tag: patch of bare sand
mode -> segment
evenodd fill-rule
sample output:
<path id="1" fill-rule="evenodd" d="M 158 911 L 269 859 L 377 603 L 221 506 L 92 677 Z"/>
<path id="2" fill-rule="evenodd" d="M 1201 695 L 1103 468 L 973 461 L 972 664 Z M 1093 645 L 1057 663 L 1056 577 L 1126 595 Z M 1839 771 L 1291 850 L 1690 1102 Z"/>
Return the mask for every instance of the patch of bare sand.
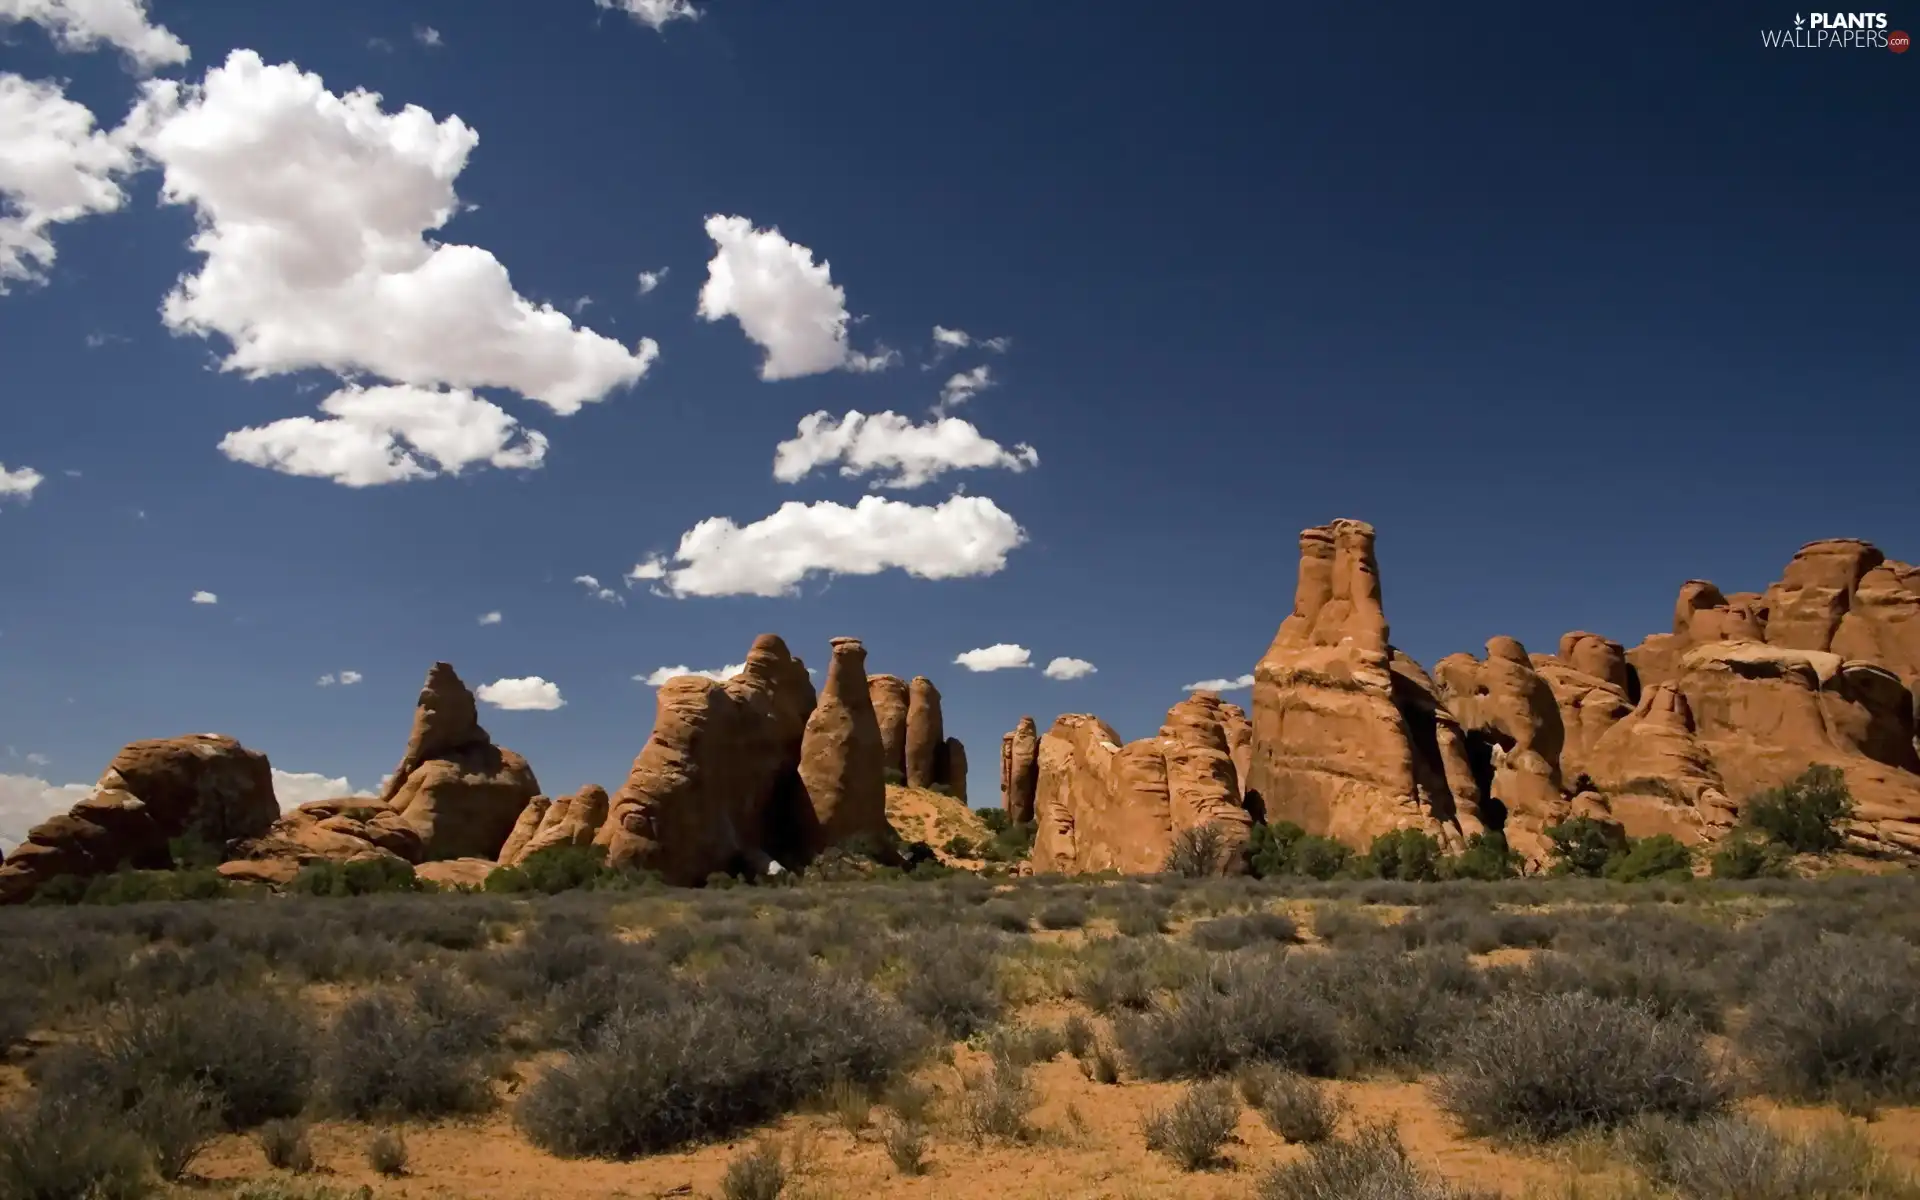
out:
<path id="1" fill-rule="evenodd" d="M 938 851 L 956 836 L 963 836 L 977 845 L 989 841 L 992 835 L 982 820 L 962 801 L 932 790 L 895 785 L 887 785 L 886 811 L 889 822 L 906 842 L 924 841 Z"/>

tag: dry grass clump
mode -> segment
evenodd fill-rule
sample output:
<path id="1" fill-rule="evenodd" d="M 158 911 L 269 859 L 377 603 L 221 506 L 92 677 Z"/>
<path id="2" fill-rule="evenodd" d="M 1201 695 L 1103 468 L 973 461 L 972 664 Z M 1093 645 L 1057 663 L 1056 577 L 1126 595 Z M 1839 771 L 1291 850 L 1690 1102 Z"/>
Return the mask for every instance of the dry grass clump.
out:
<path id="1" fill-rule="evenodd" d="M 1167 1155 L 1186 1170 L 1193 1171 L 1216 1165 L 1220 1160 L 1220 1149 L 1232 1135 L 1237 1121 L 1240 1107 L 1232 1086 L 1223 1080 L 1194 1084 L 1171 1107 L 1151 1111 L 1143 1121 L 1147 1148 Z"/>

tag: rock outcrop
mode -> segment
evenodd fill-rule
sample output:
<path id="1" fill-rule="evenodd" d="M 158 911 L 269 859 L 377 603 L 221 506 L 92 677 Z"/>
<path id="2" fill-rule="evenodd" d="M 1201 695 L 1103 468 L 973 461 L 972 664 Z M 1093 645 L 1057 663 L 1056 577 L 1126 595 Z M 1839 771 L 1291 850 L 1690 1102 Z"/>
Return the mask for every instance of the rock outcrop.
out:
<path id="1" fill-rule="evenodd" d="M 38 824 L 0 866 L 0 904 L 24 901 L 49 880 L 62 876 L 92 877 L 124 867 L 164 869 L 173 865 L 170 842 L 186 837 L 222 855 L 267 830 L 279 814 L 268 757 L 218 734 L 131 742 L 116 755 L 90 794 L 63 813 Z"/>
<path id="2" fill-rule="evenodd" d="M 803 820 L 800 852 L 809 859 L 832 846 L 863 835 L 877 845 L 887 834 L 884 743 L 865 670 L 866 651 L 859 639 L 835 637 L 825 683 L 803 730 L 798 771 L 809 804 Z"/>
<path id="3" fill-rule="evenodd" d="M 531 768 L 518 754 L 495 746 L 478 721 L 475 700 L 450 664 L 434 663 L 418 698 L 412 730 L 401 762 L 380 797 L 421 840 L 421 861 L 467 857 L 496 859 L 524 809 L 540 790 Z"/>
<path id="4" fill-rule="evenodd" d="M 895 675 L 879 674 L 868 677 L 869 694 L 881 735 L 883 769 L 892 773 L 889 780 L 905 784 L 907 777 L 906 752 L 910 696 L 908 683 Z"/>
<path id="5" fill-rule="evenodd" d="M 1526 855 L 1543 856 L 1548 846 L 1543 830 L 1566 819 L 1569 798 L 1560 767 L 1566 739 L 1560 706 L 1550 684 L 1538 673 L 1523 644 L 1507 636 L 1489 639 L 1484 662 L 1463 654 L 1449 655 L 1434 666 L 1440 697 L 1467 733 L 1479 736 L 1490 749 L 1488 795 L 1504 814 L 1503 828 L 1510 846 Z"/>
<path id="6" fill-rule="evenodd" d="M 540 851 L 563 846 L 591 846 L 608 816 L 610 801 L 607 791 L 597 785 L 587 785 L 576 794 L 552 800 L 536 796 L 529 802 L 499 855 L 499 865 L 517 865 Z M 528 824 L 529 814 L 533 814 L 533 827 L 522 840 L 520 836 Z"/>
<path id="7" fill-rule="evenodd" d="M 1482 828 L 1478 791 L 1469 791 L 1474 777 L 1452 732 L 1454 723 L 1433 700 L 1423 673 L 1401 671 L 1397 688 L 1371 525 L 1345 519 L 1303 531 L 1295 606 L 1255 669 L 1246 804 L 1272 821 L 1289 820 L 1311 831 L 1362 846 L 1379 834 L 1402 828 L 1423 828 L 1454 847 Z"/>
<path id="8" fill-rule="evenodd" d="M 968 800 L 967 783 L 968 764 L 964 744 L 959 738 L 950 736 L 945 739 L 943 756 L 944 776 L 943 782 L 953 798 L 964 803 Z"/>
<path id="9" fill-rule="evenodd" d="M 1211 823 L 1225 831 L 1228 850 L 1222 869 L 1242 870 L 1251 821 L 1242 805 L 1218 699 L 1202 692 L 1172 707 L 1158 736 L 1121 744 L 1112 728 L 1089 714 L 1062 715 L 1039 742 L 1034 814 L 1037 828 L 1031 861 L 1034 871 L 1074 874 L 1111 870 L 1140 874 L 1161 870 L 1179 832 Z"/>
<path id="10" fill-rule="evenodd" d="M 1038 779 L 1040 738 L 1033 717 L 1023 715 L 1014 730 L 1003 736 L 1002 755 L 1002 807 L 1012 823 L 1031 823 L 1035 818 L 1035 795 Z"/>
<path id="11" fill-rule="evenodd" d="M 597 840 L 608 847 L 608 864 L 652 869 L 672 884 L 699 884 L 716 872 L 745 870 L 764 874 L 768 861 L 799 852 L 799 807 L 807 802 L 799 774 L 803 736 L 816 697 L 805 667 L 776 635 L 766 634 L 756 639 L 743 671 L 724 683 L 693 676 L 671 679 L 658 690 L 654 726 L 624 785 L 612 796 L 610 814 Z"/>
<path id="12" fill-rule="evenodd" d="M 923 676 L 915 676 L 910 682 L 904 753 L 907 786 L 926 788 L 945 782 L 943 766 L 945 735 L 940 693 L 930 680 Z"/>

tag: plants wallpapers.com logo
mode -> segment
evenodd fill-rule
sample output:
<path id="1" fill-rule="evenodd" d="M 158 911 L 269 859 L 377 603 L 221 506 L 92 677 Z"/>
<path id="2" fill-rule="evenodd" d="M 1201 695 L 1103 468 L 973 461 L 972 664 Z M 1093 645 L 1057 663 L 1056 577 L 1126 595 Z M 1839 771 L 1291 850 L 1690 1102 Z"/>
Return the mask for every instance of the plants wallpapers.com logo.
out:
<path id="1" fill-rule="evenodd" d="M 1793 25 L 1761 30 L 1762 45 L 1771 48 L 1814 49 L 1859 49 L 1886 50 L 1899 54 L 1910 48 L 1911 40 L 1906 31 L 1890 28 L 1888 13 L 1881 12 L 1817 13 L 1794 13 Z"/>

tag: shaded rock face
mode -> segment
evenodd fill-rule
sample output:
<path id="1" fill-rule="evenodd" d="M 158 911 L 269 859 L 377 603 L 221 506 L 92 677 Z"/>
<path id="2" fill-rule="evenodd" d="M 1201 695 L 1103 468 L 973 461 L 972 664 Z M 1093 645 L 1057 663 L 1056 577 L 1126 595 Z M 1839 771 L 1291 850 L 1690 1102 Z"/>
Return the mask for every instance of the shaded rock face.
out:
<path id="1" fill-rule="evenodd" d="M 909 685 L 897 676 L 882 674 L 869 676 L 868 685 L 872 705 L 881 734 L 883 768 L 896 774 L 899 782 L 905 783 L 907 777 L 906 754 L 909 701 Z"/>
<path id="2" fill-rule="evenodd" d="M 268 758 L 229 738 L 210 734 L 134 742 L 119 751 L 89 795 L 68 810 L 34 827 L 0 867 L 0 904 L 26 900 L 44 883 L 63 874 L 90 878 L 122 867 L 165 868 L 172 865 L 169 841 L 189 836 L 225 854 L 266 831 L 279 815 Z"/>
<path id="3" fill-rule="evenodd" d="M 948 737 L 945 741 L 943 762 L 944 768 L 944 783 L 953 798 L 965 803 L 968 799 L 967 784 L 967 773 L 968 767 L 964 743 L 958 737 Z"/>
<path id="4" fill-rule="evenodd" d="M 1440 696 L 1465 731 L 1489 747 L 1488 795 L 1503 815 L 1503 830 L 1512 849 L 1539 858 L 1549 846 L 1543 830 L 1566 819 L 1568 797 L 1560 768 L 1566 739 L 1561 707 L 1549 682 L 1541 676 L 1521 642 L 1506 636 L 1489 639 L 1484 662 L 1463 654 L 1450 655 L 1434 666 Z"/>
<path id="5" fill-rule="evenodd" d="M 866 650 L 856 638 L 837 638 L 832 641 L 832 656 L 822 691 L 804 727 L 798 772 L 809 803 L 800 850 L 808 858 L 858 835 L 883 838 L 887 830 L 884 766 L 885 748 L 865 670 Z"/>
<path id="6" fill-rule="evenodd" d="M 419 695 L 407 749 L 380 798 L 420 837 L 421 861 L 469 857 L 496 859 L 529 801 L 541 791 L 527 762 L 512 751 L 496 747 L 478 722 L 474 698 L 449 663 L 435 663 Z"/>
<path id="7" fill-rule="evenodd" d="M 1034 820 L 1036 787 L 1038 782 L 1040 738 L 1033 717 L 1023 716 L 1013 731 L 1003 737 L 1002 756 L 1002 805 L 1010 821 L 1016 823 L 1029 823 Z"/>
<path id="8" fill-rule="evenodd" d="M 1159 735 L 1122 745 L 1112 728 L 1089 714 L 1062 715 L 1039 742 L 1034 815 L 1037 828 L 1031 859 L 1033 871 L 1072 874 L 1116 870 L 1127 874 L 1160 871 L 1179 832 L 1209 823 L 1224 829 L 1230 850 L 1223 868 L 1241 870 L 1251 821 L 1239 800 L 1239 789 L 1216 696 L 1197 694 L 1171 708 Z"/>
<path id="9" fill-rule="evenodd" d="M 528 804 L 502 849 L 498 861 L 500 865 L 517 865 L 540 851 L 563 846 L 591 846 L 608 816 L 610 800 L 606 791 L 597 785 L 588 785 L 575 794 L 550 801 L 545 797 L 535 796 Z M 533 814 L 529 831 L 529 814 Z"/>
<path id="10" fill-rule="evenodd" d="M 1292 821 L 1311 831 L 1362 846 L 1378 835 L 1402 828 L 1423 828 L 1451 845 L 1482 828 L 1478 793 L 1465 790 L 1473 775 L 1456 738 L 1445 736 L 1425 673 L 1403 671 L 1396 686 L 1371 525 L 1345 519 L 1303 531 L 1295 606 L 1255 669 L 1245 803 L 1272 821 Z"/>
<path id="11" fill-rule="evenodd" d="M 940 693 L 926 676 L 915 676 L 910 683 L 904 754 L 907 786 L 927 788 L 946 781 L 943 766 L 945 735 Z"/>
<path id="12" fill-rule="evenodd" d="M 654 726 L 624 785 L 612 796 L 609 817 L 596 841 L 607 846 L 609 865 L 653 869 L 671 884 L 696 885 L 715 872 L 746 869 L 764 871 L 766 858 L 797 852 L 799 807 L 806 802 L 799 774 L 802 742 L 816 696 L 805 667 L 778 636 L 767 634 L 756 639 L 743 671 L 723 683 L 692 676 L 671 679 L 658 690 Z"/>

